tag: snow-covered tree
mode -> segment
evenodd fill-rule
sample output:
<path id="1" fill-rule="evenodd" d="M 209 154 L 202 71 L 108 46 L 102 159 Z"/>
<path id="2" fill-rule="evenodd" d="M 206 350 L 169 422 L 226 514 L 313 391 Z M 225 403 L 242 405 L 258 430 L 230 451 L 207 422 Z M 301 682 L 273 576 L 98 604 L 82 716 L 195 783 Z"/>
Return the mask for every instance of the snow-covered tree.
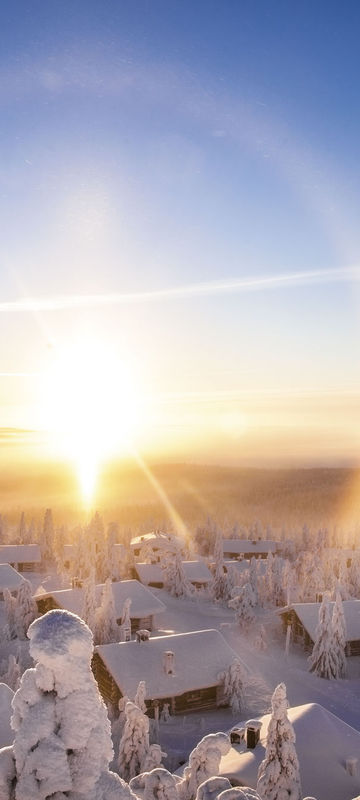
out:
<path id="1" fill-rule="evenodd" d="M 198 788 L 204 781 L 211 777 L 218 775 L 221 758 L 229 752 L 231 746 L 229 737 L 223 733 L 206 734 L 190 754 L 188 766 L 185 767 L 182 780 L 178 786 L 178 790 L 181 800 L 195 800 Z"/>
<path id="2" fill-rule="evenodd" d="M 120 775 L 124 780 L 128 781 L 143 771 L 146 756 L 149 750 L 149 719 L 133 702 L 127 701 L 125 708 L 125 724 L 119 746 L 118 760 L 117 762 Z"/>
<path id="3" fill-rule="evenodd" d="M 84 580 L 90 575 L 91 569 L 95 567 L 95 542 L 89 538 L 85 529 L 79 528 L 76 533 L 71 562 L 71 572 L 73 577 L 76 577 Z"/>
<path id="4" fill-rule="evenodd" d="M 210 584 L 210 592 L 212 599 L 216 601 L 221 600 L 227 601 L 230 596 L 230 582 L 227 574 L 224 569 L 223 552 L 223 538 L 221 532 L 217 531 L 214 547 L 214 571 L 213 578 Z"/>
<path id="5" fill-rule="evenodd" d="M 15 623 L 16 603 L 16 599 L 10 592 L 6 587 L 3 593 L 4 601 L 6 624 L 5 632 L 6 636 L 9 640 L 16 638 L 17 634 L 16 621 Z"/>
<path id="6" fill-rule="evenodd" d="M 229 704 L 232 710 L 233 714 L 241 712 L 244 702 L 244 689 L 247 681 L 247 677 L 244 666 L 239 659 L 234 659 L 231 665 L 222 673 L 219 676 L 223 683 L 224 698 Z"/>
<path id="7" fill-rule="evenodd" d="M 91 670 L 92 636 L 88 627 L 75 615 L 63 610 L 53 610 L 33 622 L 29 629 L 30 652 L 35 662 L 35 668 L 27 670 L 23 675 L 19 689 L 13 699 L 12 726 L 16 734 L 13 747 L 0 752 L 0 763 L 7 761 L 7 776 L 3 774 L 1 783 L 11 791 L 1 793 L 1 800 L 60 800 L 75 798 L 79 800 L 107 800 L 111 797 L 132 797 L 130 790 L 108 767 L 113 755 L 109 722 L 104 704 L 100 696 Z M 12 781 L 16 791 L 13 795 L 10 782 L 11 763 L 9 750 L 12 758 Z"/>
<path id="8" fill-rule="evenodd" d="M 42 561 L 46 563 L 52 560 L 53 556 L 54 536 L 54 527 L 53 520 L 52 511 L 49 507 L 45 512 L 41 534 L 40 542 Z"/>
<path id="9" fill-rule="evenodd" d="M 95 578 L 95 572 L 93 566 L 88 577 L 83 584 L 83 605 L 81 613 L 81 617 L 93 633 L 95 633 L 96 625 L 96 611 L 97 605 L 96 601 Z"/>
<path id="10" fill-rule="evenodd" d="M 299 764 L 295 747 L 296 736 L 292 725 L 287 716 L 288 705 L 285 684 L 281 683 L 276 688 L 273 694 L 271 703 L 272 707 L 272 712 L 268 727 L 265 756 L 259 767 L 258 773 L 257 790 L 263 800 L 284 800 L 288 798 L 292 800 L 301 800 L 302 796 Z"/>
<path id="11" fill-rule="evenodd" d="M 254 644 L 256 648 L 260 651 L 266 651 L 268 647 L 268 643 L 267 636 L 265 628 L 263 624 L 261 624 L 254 640 Z"/>
<path id="12" fill-rule="evenodd" d="M 255 620 L 255 616 L 253 608 L 254 600 L 251 585 L 248 583 L 241 587 L 235 587 L 234 591 L 237 594 L 228 602 L 228 606 L 235 610 L 235 619 L 237 623 L 244 632 L 247 632 Z"/>
<path id="13" fill-rule="evenodd" d="M 313 672 L 320 677 L 330 679 L 339 677 L 339 663 L 338 658 L 334 650 L 334 642 L 330 607 L 325 597 L 319 609 L 319 620 L 316 630 L 315 641 L 312 653 L 308 660 L 309 668 L 310 672 Z"/>
<path id="14" fill-rule="evenodd" d="M 337 591 L 335 603 L 333 607 L 332 622 L 333 647 L 335 656 L 338 662 L 337 677 L 344 678 L 346 673 L 346 648 L 347 638 L 346 625 L 342 601 L 340 593 Z"/>
<path id="15" fill-rule="evenodd" d="M 17 658 L 13 654 L 9 654 L 8 659 L 5 670 L 2 673 L 0 677 L 0 682 L 7 684 L 13 691 L 17 691 L 20 682 L 21 674 L 21 669 L 20 664 Z M 3 664 L 2 669 L 3 671 Z"/>
<path id="16" fill-rule="evenodd" d="M 138 685 L 134 700 L 135 705 L 137 705 L 140 710 L 145 714 L 147 710 L 145 699 L 146 695 L 146 685 L 145 681 L 140 681 Z"/>
<path id="17" fill-rule="evenodd" d="M 104 585 L 100 607 L 97 609 L 96 618 L 96 640 L 97 644 L 104 644 L 119 641 L 120 630 L 116 618 L 114 599 L 113 594 L 112 583 L 109 578 Z"/>
<path id="18" fill-rule="evenodd" d="M 17 535 L 17 540 L 19 544 L 23 544 L 26 543 L 27 539 L 27 531 L 24 510 L 21 514 L 18 530 Z"/>
<path id="19" fill-rule="evenodd" d="M 29 625 L 34 621 L 37 615 L 37 606 L 33 596 L 33 592 L 31 584 L 28 580 L 24 580 L 24 582 L 20 585 L 16 599 L 14 610 L 14 619 L 16 634 L 18 638 L 25 639 Z"/>
<path id="20" fill-rule="evenodd" d="M 182 562 L 182 556 L 179 548 L 175 546 L 175 550 L 172 554 L 168 553 L 165 554 L 161 565 L 164 577 L 164 586 L 171 595 L 175 597 L 190 597 L 193 593 L 193 588 L 191 584 L 186 578 Z"/>

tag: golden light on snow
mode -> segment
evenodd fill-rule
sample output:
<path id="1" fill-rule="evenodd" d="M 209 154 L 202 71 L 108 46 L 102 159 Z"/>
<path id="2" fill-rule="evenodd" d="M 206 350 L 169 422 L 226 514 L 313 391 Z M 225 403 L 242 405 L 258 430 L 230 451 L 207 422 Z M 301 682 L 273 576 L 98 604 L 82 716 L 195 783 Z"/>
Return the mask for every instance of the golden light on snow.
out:
<path id="1" fill-rule="evenodd" d="M 52 450 L 72 462 L 76 470 L 83 499 L 87 503 L 91 502 L 101 464 L 109 458 L 125 454 L 130 446 L 136 425 L 138 408 L 137 396 L 129 369 L 117 354 L 113 353 L 107 343 L 87 337 L 58 351 L 44 382 L 42 402 L 44 427 L 50 432 Z"/>

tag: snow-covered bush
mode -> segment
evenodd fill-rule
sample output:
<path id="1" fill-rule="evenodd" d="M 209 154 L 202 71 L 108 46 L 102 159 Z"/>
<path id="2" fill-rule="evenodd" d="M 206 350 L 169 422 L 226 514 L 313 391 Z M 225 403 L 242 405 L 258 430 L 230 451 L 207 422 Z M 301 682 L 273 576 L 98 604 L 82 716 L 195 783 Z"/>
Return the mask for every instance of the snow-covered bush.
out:
<path id="1" fill-rule="evenodd" d="M 296 736 L 293 727 L 287 716 L 288 705 L 285 686 L 282 682 L 276 688 L 273 694 L 271 703 L 272 707 L 272 714 L 268 725 L 265 758 L 260 764 L 258 772 L 257 790 L 262 800 L 283 800 L 286 796 L 294 800 L 301 800 L 302 796 L 299 765 L 295 747 Z"/>
<path id="2" fill-rule="evenodd" d="M 128 781 L 143 771 L 146 757 L 149 750 L 149 719 L 133 702 L 127 701 L 125 708 L 125 724 L 119 746 L 118 761 L 117 763 L 120 775 L 124 780 Z"/>
<path id="3" fill-rule="evenodd" d="M 216 776 L 208 779 L 203 782 L 198 788 L 196 796 L 196 800 L 216 800 L 216 799 L 220 793 L 232 787 L 228 778 Z"/>
<path id="4" fill-rule="evenodd" d="M 12 703 L 14 711 L 11 724 L 16 734 L 12 751 L 16 800 L 60 800 L 67 797 L 82 800 L 109 800 L 102 787 L 117 785 L 118 796 L 130 797 L 130 790 L 107 768 L 113 756 L 109 722 L 105 706 L 100 696 L 91 669 L 91 660 L 93 648 L 91 631 L 79 617 L 63 610 L 52 610 L 32 623 L 28 631 L 30 642 L 30 653 L 37 665 L 25 672 Z M 0 759 L 10 768 L 9 758 L 1 750 Z M 13 794 L 0 794 L 1 800 L 11 800 Z M 6 775 L 1 774 L 0 782 L 6 783 Z"/>
<path id="5" fill-rule="evenodd" d="M 180 778 L 172 774 L 162 767 L 158 767 L 148 771 L 144 772 L 130 780 L 130 789 L 142 800 L 178 800 L 177 788 Z"/>
<path id="6" fill-rule="evenodd" d="M 223 733 L 215 733 L 204 736 L 190 754 L 188 766 L 185 767 L 182 781 L 179 783 L 178 788 L 181 800 L 195 800 L 198 788 L 205 780 L 218 774 L 221 758 L 229 752 L 231 746 L 229 736 Z"/>
<path id="7" fill-rule="evenodd" d="M 249 787 L 233 787 L 230 789 L 228 789 L 219 794 L 217 800 L 264 800 L 260 796 L 257 791 Z M 291 800 L 291 796 L 289 796 L 289 800 Z"/>

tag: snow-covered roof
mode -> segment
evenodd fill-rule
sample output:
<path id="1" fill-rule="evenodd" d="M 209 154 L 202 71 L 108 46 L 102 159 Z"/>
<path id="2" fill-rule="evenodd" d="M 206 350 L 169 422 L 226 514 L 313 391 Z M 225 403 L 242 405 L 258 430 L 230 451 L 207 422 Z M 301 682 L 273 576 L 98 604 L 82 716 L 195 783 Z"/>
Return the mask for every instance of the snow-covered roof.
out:
<path id="1" fill-rule="evenodd" d="M 22 544 L 20 545 L 0 545 L 0 562 L 9 564 L 16 563 L 39 563 L 41 560 L 41 552 L 39 544 L 28 544 L 26 545 Z"/>
<path id="2" fill-rule="evenodd" d="M 151 532 L 144 534 L 132 538 L 130 544 L 132 548 L 137 548 L 145 544 L 148 544 L 157 549 L 166 548 L 168 549 L 170 545 L 180 545 L 180 540 L 175 536 L 171 534 L 167 534 L 160 532 Z"/>
<path id="3" fill-rule="evenodd" d="M 319 615 L 320 603 L 294 603 L 278 611 L 281 614 L 294 610 L 313 642 L 315 641 L 316 635 L 316 629 L 319 619 Z M 343 601 L 343 606 L 347 636 L 347 641 L 353 641 L 360 640 L 360 600 L 351 600 Z M 332 612 L 334 603 L 328 602 Z"/>
<path id="4" fill-rule="evenodd" d="M 6 684 L 0 682 L 0 722 L 1 720 L 0 729 L 0 748 L 10 746 L 13 742 L 15 733 L 10 726 L 10 721 L 13 711 L 11 705 L 11 703 L 14 693 L 10 687 Z"/>
<path id="5" fill-rule="evenodd" d="M 199 560 L 200 561 L 183 561 L 182 564 L 186 578 L 191 582 L 207 584 L 212 578 L 210 571 L 203 561 Z M 159 564 L 137 563 L 135 568 L 141 582 L 146 585 L 150 583 L 162 583 L 164 579 L 164 573 Z"/>
<path id="6" fill-rule="evenodd" d="M 124 603 L 127 598 L 131 599 L 130 618 L 141 618 L 160 613 L 165 610 L 165 605 L 146 587 L 136 580 L 126 580 L 128 581 L 113 582 L 112 585 L 116 615 L 118 619 L 122 613 Z M 58 590 L 41 593 L 41 599 L 48 597 L 52 597 L 59 607 L 70 611 L 80 616 L 83 606 L 83 598 L 84 594 L 82 588 Z M 96 586 L 96 599 L 98 604 L 100 604 L 103 587 L 103 583 Z M 40 597 L 40 594 L 36 594 L 35 597 Z"/>
<path id="7" fill-rule="evenodd" d="M 10 590 L 17 590 L 20 586 L 25 580 L 23 576 L 7 563 L 0 563 L 0 590 L 2 591 L 6 588 Z"/>
<path id="8" fill-rule="evenodd" d="M 206 688 L 220 684 L 219 673 L 227 668 L 238 657 L 218 631 L 211 629 L 150 638 L 147 642 L 140 644 L 134 641 L 99 646 L 94 649 L 100 656 L 122 693 L 134 698 L 140 679 L 146 681 L 146 697 L 153 699 L 178 696 L 188 691 Z M 163 666 L 163 653 L 171 650 L 174 654 L 174 674 L 167 675 Z"/>
<path id="9" fill-rule="evenodd" d="M 296 750 L 299 760 L 303 796 L 310 795 L 320 800 L 350 800 L 360 793 L 360 769 L 356 776 L 350 776 L 345 769 L 346 759 L 360 756 L 360 733 L 320 705 L 311 703 L 288 709 L 288 716 L 293 725 L 296 736 Z M 258 767 L 265 755 L 266 738 L 270 714 L 261 717 L 262 725 L 259 742 L 253 750 L 247 750 L 245 745 L 233 746 L 227 755 L 221 759 L 219 774 L 241 784 L 256 787 Z M 245 723 L 240 723 L 239 727 L 243 727 Z"/>
<path id="10" fill-rule="evenodd" d="M 281 545 L 279 542 L 272 540 L 225 539 L 223 539 L 223 553 L 236 553 L 240 554 L 253 553 L 267 553 L 271 552 L 274 553 L 281 549 Z"/>

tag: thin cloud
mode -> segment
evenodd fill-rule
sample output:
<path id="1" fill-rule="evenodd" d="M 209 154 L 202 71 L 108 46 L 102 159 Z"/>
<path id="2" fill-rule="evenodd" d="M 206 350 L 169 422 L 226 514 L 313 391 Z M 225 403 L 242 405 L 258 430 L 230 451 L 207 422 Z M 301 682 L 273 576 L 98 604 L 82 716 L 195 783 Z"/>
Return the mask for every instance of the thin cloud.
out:
<path id="1" fill-rule="evenodd" d="M 197 297 L 231 293 L 235 292 L 240 293 L 251 291 L 264 291 L 272 289 L 314 284 L 343 283 L 358 281 L 360 277 L 360 266 L 323 270 L 303 271 L 267 276 L 252 277 L 200 283 L 143 292 L 63 295 L 39 298 L 22 298 L 12 301 L 0 302 L 0 312 L 6 313 L 46 311 L 57 311 L 81 308 L 88 308 L 153 302 L 191 297 Z"/>

